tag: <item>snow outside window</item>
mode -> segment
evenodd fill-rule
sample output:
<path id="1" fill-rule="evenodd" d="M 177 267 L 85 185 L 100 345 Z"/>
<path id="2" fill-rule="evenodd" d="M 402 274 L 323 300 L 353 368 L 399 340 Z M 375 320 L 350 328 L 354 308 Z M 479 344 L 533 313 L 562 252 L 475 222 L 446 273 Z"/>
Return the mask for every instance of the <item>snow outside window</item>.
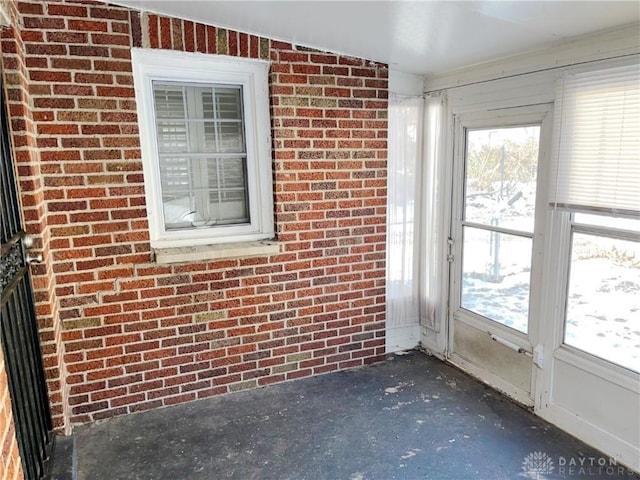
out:
<path id="1" fill-rule="evenodd" d="M 156 248 L 185 247 L 268 239 L 274 237 L 268 91 L 268 64 L 262 61 L 168 51 L 133 49 L 132 54 L 141 137 L 144 174 L 152 246 Z"/>
<path id="2" fill-rule="evenodd" d="M 640 372 L 640 244 L 640 221 L 631 219 L 618 219 L 608 216 L 574 213 L 571 231 L 571 256 L 569 260 L 569 276 L 564 337 L 564 343 L 633 371 Z"/>

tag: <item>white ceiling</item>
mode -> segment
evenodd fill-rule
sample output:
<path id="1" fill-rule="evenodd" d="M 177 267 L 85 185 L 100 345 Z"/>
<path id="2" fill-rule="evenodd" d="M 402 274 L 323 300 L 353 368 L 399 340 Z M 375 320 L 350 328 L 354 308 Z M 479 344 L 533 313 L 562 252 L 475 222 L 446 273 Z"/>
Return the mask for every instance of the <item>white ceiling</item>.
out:
<path id="1" fill-rule="evenodd" d="M 441 0 L 423 1 L 263 1 L 127 0 L 114 0 L 118 4 L 193 20 L 286 41 L 297 44 L 387 63 L 394 70 L 425 75 L 444 72 L 457 68 L 503 57 L 560 42 L 565 39 L 640 21 L 640 1 L 445 1 Z"/>

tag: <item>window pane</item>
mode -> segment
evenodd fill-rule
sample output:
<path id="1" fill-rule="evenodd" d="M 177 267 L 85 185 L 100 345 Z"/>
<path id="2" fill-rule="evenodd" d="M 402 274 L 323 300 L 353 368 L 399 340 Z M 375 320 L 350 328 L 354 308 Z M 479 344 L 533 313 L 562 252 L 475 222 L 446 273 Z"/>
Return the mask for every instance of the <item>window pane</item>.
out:
<path id="1" fill-rule="evenodd" d="M 532 239 L 487 231 L 470 227 L 464 227 L 463 231 L 464 245 L 461 307 L 524 333 L 527 332 L 529 301 L 531 258 Z"/>
<path id="2" fill-rule="evenodd" d="M 183 88 L 177 85 L 163 85 L 154 83 L 154 101 L 157 119 L 184 119 L 185 117 L 184 95 Z"/>
<path id="3" fill-rule="evenodd" d="M 204 133 L 204 146 L 203 150 L 206 152 L 229 153 L 244 153 L 244 147 L 243 128 L 241 123 L 235 122 L 207 122 L 203 123 Z"/>
<path id="4" fill-rule="evenodd" d="M 574 223 L 612 228 L 640 232 L 640 220 L 631 218 L 612 217 L 607 215 L 601 215 L 578 213 L 574 213 Z"/>
<path id="5" fill-rule="evenodd" d="M 188 220 L 188 215 L 195 210 L 195 199 L 193 195 L 193 179 L 191 161 L 187 158 L 160 158 L 160 164 L 161 182 L 163 198 L 164 217 L 167 228 L 171 228 L 191 226 L 191 224 Z"/>
<path id="6" fill-rule="evenodd" d="M 187 153 L 189 149 L 187 138 L 187 126 L 185 122 L 159 121 L 157 123 L 158 147 L 158 151 L 161 153 Z"/>
<path id="7" fill-rule="evenodd" d="M 536 197 L 536 183 L 540 126 L 527 126 L 486 130 L 470 130 L 467 134 L 466 169 L 465 176 L 465 220 L 486 225 L 490 225 L 533 233 Z"/>
<path id="8" fill-rule="evenodd" d="M 191 188 L 191 171 L 188 159 L 184 158 L 161 158 L 160 165 L 162 188 L 163 192 L 169 192 L 178 190 L 187 191 Z"/>
<path id="9" fill-rule="evenodd" d="M 165 228 L 174 229 L 209 227 L 217 225 L 247 223 L 249 219 L 248 189 L 246 179 L 246 160 L 241 87 L 210 85 L 182 85 L 154 82 L 154 103 L 156 111 L 157 136 Z M 238 156 L 229 157 L 230 153 Z"/>
<path id="10" fill-rule="evenodd" d="M 249 220 L 245 184 L 245 160 L 242 158 L 223 158 L 209 163 L 208 176 L 209 174 L 209 185 L 216 187 L 209 189 L 210 205 L 210 209 L 216 214 L 218 219 L 223 222 L 230 220 L 239 219 Z"/>
<path id="11" fill-rule="evenodd" d="M 234 223 L 245 223 L 249 221 L 248 202 L 246 191 L 246 158 L 165 158 L 161 162 L 164 214 L 166 229 L 174 229 L 213 226 Z"/>
<path id="12" fill-rule="evenodd" d="M 581 233 L 573 233 L 572 252 L 565 332 L 565 343 L 602 358 L 636 371 L 640 371 L 640 242 L 609 238 Z"/>
<path id="13" fill-rule="evenodd" d="M 241 88 L 221 88 L 219 87 L 215 89 L 216 99 L 216 113 L 215 117 L 224 120 L 238 120 L 242 119 Z"/>
<path id="14" fill-rule="evenodd" d="M 244 153 L 244 131 L 242 121 L 241 89 L 217 87 L 191 87 L 197 103 L 189 108 L 189 118 L 193 121 L 189 129 L 198 136 L 193 142 L 197 152 Z"/>

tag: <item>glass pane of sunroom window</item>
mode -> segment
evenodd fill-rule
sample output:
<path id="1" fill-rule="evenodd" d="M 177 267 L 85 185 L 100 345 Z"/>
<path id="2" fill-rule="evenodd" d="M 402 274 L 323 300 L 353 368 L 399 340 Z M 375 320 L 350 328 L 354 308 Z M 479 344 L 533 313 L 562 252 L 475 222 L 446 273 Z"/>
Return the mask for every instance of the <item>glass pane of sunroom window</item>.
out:
<path id="1" fill-rule="evenodd" d="M 465 221 L 522 231 L 533 232 L 536 200 L 536 185 L 540 126 L 520 126 L 503 128 L 474 130 L 468 131 L 467 138 L 465 184 L 465 206 L 464 217 Z"/>
<path id="2" fill-rule="evenodd" d="M 583 233 L 573 233 L 571 265 L 564 340 L 566 344 L 640 373 L 640 241 L 623 240 Z"/>
<path id="3" fill-rule="evenodd" d="M 464 227 L 463 261 L 461 307 L 526 334 L 528 328 L 531 258 L 532 239 L 469 227 Z"/>

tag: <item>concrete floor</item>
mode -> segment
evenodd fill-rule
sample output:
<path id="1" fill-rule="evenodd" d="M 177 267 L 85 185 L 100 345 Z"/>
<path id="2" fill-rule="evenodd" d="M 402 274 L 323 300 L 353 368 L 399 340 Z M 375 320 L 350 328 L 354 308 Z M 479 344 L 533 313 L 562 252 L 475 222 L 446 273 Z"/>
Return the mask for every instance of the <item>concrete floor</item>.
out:
<path id="1" fill-rule="evenodd" d="M 439 480 L 601 478 L 640 479 L 622 467 L 598 468 L 597 461 L 604 455 L 531 414 L 493 390 L 454 368 L 418 352 L 391 356 L 383 363 L 359 369 L 320 376 L 113 419 L 102 423 L 77 428 L 73 436 L 59 439 L 55 449 L 50 478 L 60 480 L 87 480 L 274 479 L 351 479 L 435 479 Z M 587 463 L 581 471 L 580 460 Z"/>

